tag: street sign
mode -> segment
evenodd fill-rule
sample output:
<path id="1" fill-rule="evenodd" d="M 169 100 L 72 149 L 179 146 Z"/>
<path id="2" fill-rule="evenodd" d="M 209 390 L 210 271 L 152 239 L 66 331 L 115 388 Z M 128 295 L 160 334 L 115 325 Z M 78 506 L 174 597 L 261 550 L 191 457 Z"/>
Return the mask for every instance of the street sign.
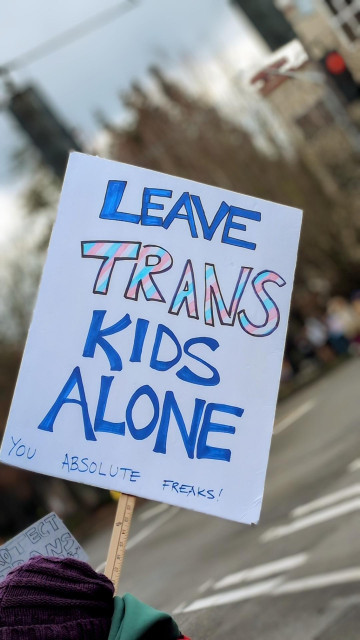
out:
<path id="1" fill-rule="evenodd" d="M 247 523 L 257 522 L 259 517 L 276 404 L 301 222 L 300 210 L 137 167 L 76 153 L 70 157 L 57 217 L 0 456 L 3 462 L 51 475 L 164 502 Z"/>

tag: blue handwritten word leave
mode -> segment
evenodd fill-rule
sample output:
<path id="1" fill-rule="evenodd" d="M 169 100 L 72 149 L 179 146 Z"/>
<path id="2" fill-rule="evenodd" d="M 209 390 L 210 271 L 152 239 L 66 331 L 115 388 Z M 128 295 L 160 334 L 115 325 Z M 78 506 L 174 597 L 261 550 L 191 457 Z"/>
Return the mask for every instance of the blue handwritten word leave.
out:
<path id="1" fill-rule="evenodd" d="M 70 158 L 35 311 L 0 456 L 3 462 L 51 475 L 137 495 L 248 523 L 259 519 L 279 381 L 301 222 L 300 210 L 132 166 L 74 153 Z"/>

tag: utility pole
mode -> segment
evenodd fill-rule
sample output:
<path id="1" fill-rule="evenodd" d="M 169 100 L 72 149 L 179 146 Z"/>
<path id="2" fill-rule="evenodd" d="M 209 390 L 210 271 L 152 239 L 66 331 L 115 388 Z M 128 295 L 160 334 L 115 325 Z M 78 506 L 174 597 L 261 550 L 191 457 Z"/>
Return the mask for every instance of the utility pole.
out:
<path id="1" fill-rule="evenodd" d="M 56 176 L 62 179 L 66 168 L 69 152 L 72 150 L 83 151 L 82 146 L 72 131 L 67 127 L 36 86 L 28 85 L 22 88 L 17 87 L 10 78 L 10 73 L 44 58 L 81 39 L 113 22 L 138 6 L 139 0 L 123 0 L 114 6 L 103 9 L 98 13 L 10 60 L 0 67 L 0 75 L 3 79 L 8 96 L 0 108 L 5 108 L 11 115 L 39 152 L 44 163 L 50 167 Z"/>
<path id="2" fill-rule="evenodd" d="M 54 173 L 58 178 L 62 179 L 65 171 L 70 151 L 83 151 L 82 147 L 72 132 L 63 122 L 40 92 L 35 86 L 29 85 L 21 89 L 16 86 L 6 73 L 4 82 L 8 97 L 2 105 L 15 120 L 25 134 L 38 151 L 43 161 Z"/>

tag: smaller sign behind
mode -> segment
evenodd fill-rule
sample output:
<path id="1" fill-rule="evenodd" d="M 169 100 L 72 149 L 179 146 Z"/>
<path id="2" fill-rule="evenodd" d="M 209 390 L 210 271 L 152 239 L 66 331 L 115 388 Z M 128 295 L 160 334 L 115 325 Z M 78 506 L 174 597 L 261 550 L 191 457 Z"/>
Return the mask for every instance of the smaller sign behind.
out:
<path id="1" fill-rule="evenodd" d="M 0 581 L 2 581 L 11 570 L 20 565 L 26 562 L 31 558 L 37 556 L 54 557 L 63 558 L 68 557 L 87 562 L 88 556 L 74 537 L 55 513 L 52 512 L 39 520 L 0 547 Z"/>

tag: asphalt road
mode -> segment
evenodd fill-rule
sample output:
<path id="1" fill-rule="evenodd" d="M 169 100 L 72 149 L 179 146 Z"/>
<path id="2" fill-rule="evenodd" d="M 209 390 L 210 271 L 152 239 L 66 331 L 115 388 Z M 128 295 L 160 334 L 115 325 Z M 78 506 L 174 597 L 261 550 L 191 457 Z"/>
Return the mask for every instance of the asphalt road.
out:
<path id="1" fill-rule="evenodd" d="M 158 503 L 144 503 L 135 511 L 120 584 L 120 592 L 129 591 L 152 606 L 172 613 L 183 632 L 195 640 L 290 640 L 360 640 L 360 358 L 348 362 L 311 386 L 279 404 L 265 489 L 263 508 L 259 526 L 250 527 Z M 94 567 L 98 567 L 105 559 L 111 533 L 108 529 L 84 544 Z"/>

